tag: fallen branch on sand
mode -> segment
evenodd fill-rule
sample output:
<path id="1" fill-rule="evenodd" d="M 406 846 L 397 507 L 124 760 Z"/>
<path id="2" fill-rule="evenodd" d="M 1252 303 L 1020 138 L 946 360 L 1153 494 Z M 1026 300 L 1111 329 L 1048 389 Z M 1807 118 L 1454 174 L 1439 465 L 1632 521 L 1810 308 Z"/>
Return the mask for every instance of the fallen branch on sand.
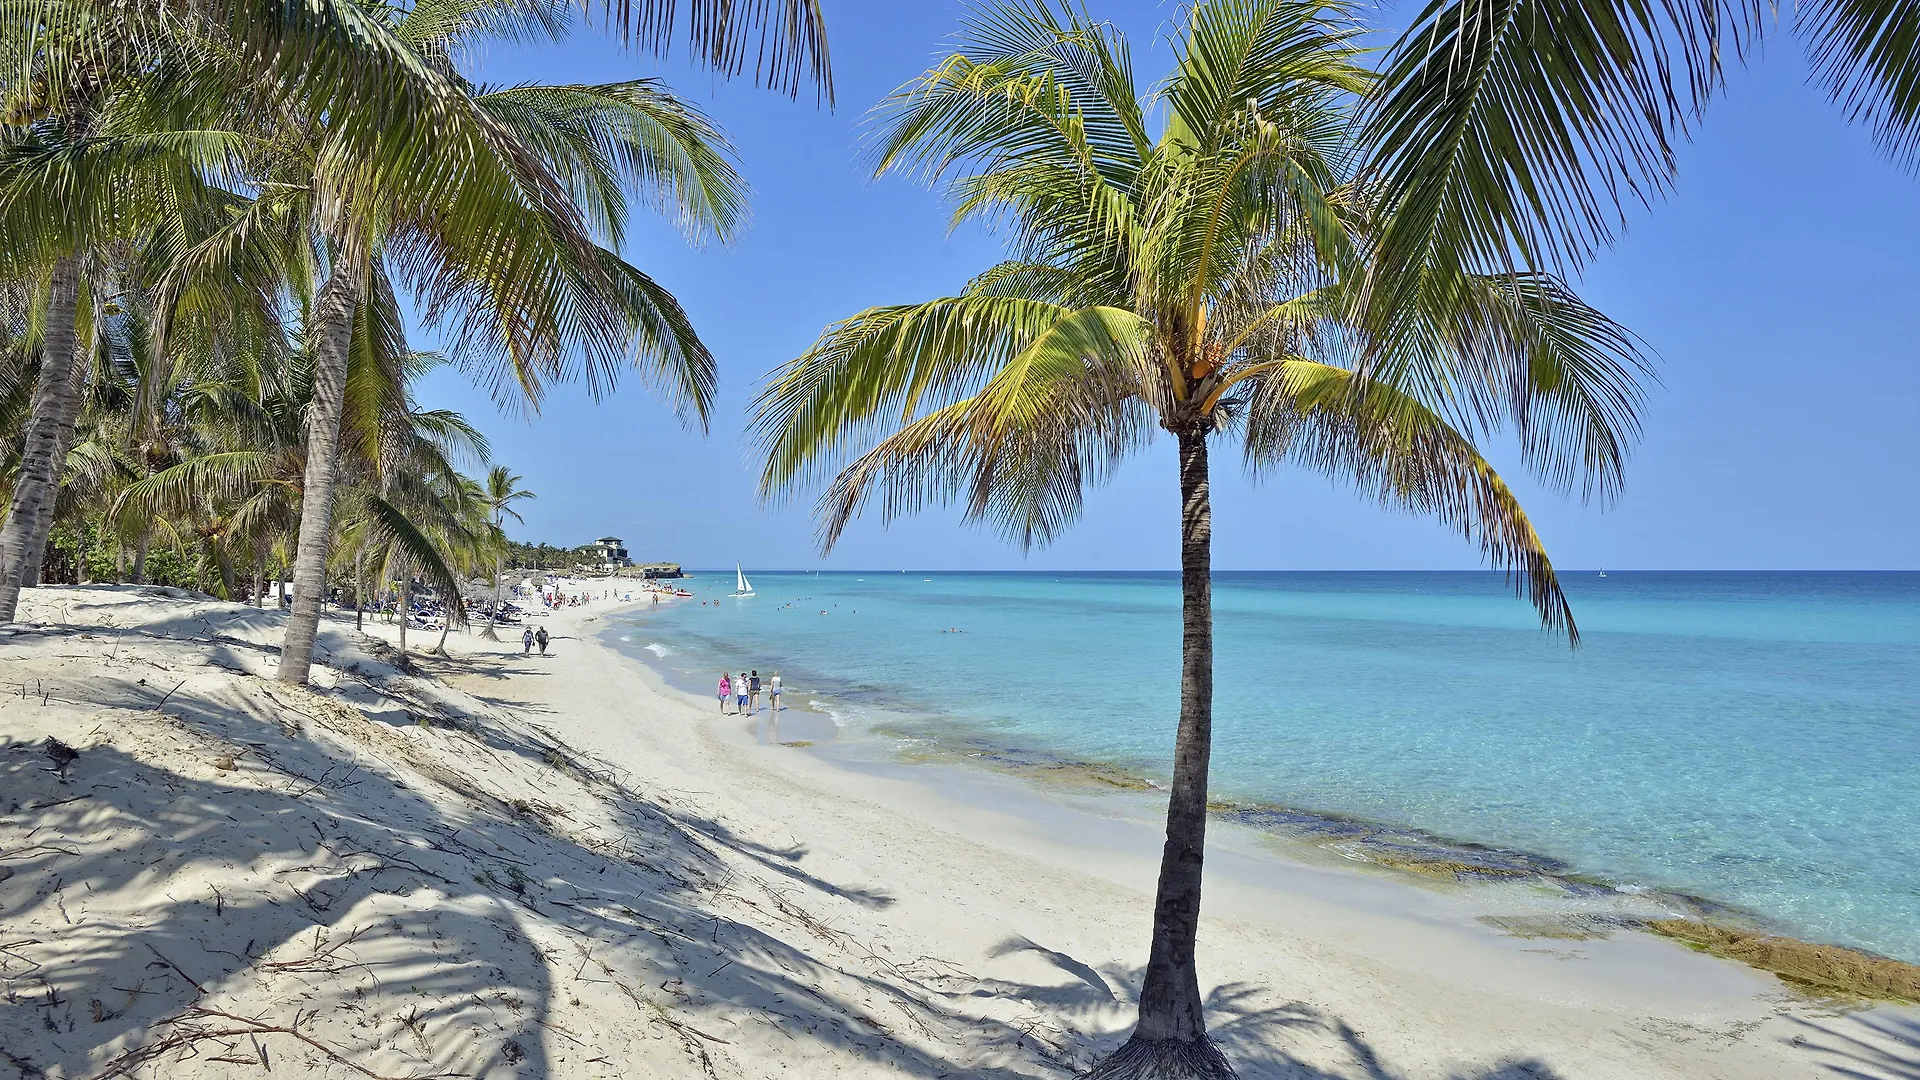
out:
<path id="1" fill-rule="evenodd" d="M 91 1080 L 103 1080 L 130 1075 L 134 1069 L 176 1050 L 191 1047 L 203 1041 L 273 1034 L 287 1035 L 295 1038 L 339 1064 L 374 1080 L 443 1080 L 471 1075 L 451 1072 L 398 1076 L 379 1073 L 355 1062 L 344 1053 L 297 1030 L 296 1025 L 282 1025 L 236 1015 L 205 1007 L 195 1007 L 156 1026 L 181 1025 L 182 1030 L 159 1041 L 130 1051 L 112 1061 Z M 229 1025 L 205 1026 L 215 1020 L 229 1021 Z"/>
<path id="2" fill-rule="evenodd" d="M 335 973 L 346 967 L 364 967 L 364 965 L 339 957 L 340 952 L 356 943 L 368 930 L 367 926 L 356 927 L 341 940 L 329 943 L 326 927 L 315 925 L 314 940 L 308 955 L 284 961 L 257 960 L 255 966 L 262 970 L 280 972 L 306 972 Z"/>

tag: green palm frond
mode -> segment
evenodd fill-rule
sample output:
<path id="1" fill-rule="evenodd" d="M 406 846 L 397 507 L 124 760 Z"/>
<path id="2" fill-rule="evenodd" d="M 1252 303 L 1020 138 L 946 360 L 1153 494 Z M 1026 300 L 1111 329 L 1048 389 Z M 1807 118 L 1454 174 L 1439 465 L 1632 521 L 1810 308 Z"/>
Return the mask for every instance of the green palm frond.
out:
<path id="1" fill-rule="evenodd" d="M 1245 448 L 1248 465 L 1258 473 L 1287 462 L 1351 483 L 1362 494 L 1388 507 L 1436 518 L 1477 544 L 1484 559 L 1497 568 L 1509 568 L 1520 592 L 1532 601 L 1545 628 L 1563 630 L 1576 645 L 1579 631 L 1543 545 L 1512 491 L 1466 436 L 1412 396 L 1330 365 L 1292 358 L 1245 384 Z"/>
<path id="2" fill-rule="evenodd" d="M 601 0 L 596 6 L 627 40 L 664 54 L 675 35 L 681 10 L 688 16 L 685 31 L 692 58 L 730 78 L 750 69 L 767 85 L 796 96 L 804 85 L 811 84 L 822 99 L 831 105 L 833 92 L 825 22 L 820 0 Z"/>
<path id="3" fill-rule="evenodd" d="M 441 594 L 447 606 L 449 618 L 465 622 L 465 610 L 459 577 L 452 570 L 440 544 L 413 521 L 413 512 L 403 508 L 376 493 L 362 492 L 359 504 L 359 543 L 382 552 L 382 574 L 392 576 L 405 567 L 408 572 L 418 572 Z"/>
<path id="4" fill-rule="evenodd" d="M 840 471 L 820 500 L 821 540 L 829 550 L 859 510 L 877 495 L 883 522 L 932 504 L 964 499 L 966 520 L 987 523 L 1024 548 L 1049 542 L 1078 518 L 1086 486 L 1099 484 L 1151 435 L 1151 414 L 1141 390 L 1153 376 L 1153 361 L 1147 354 L 1148 330 L 1133 312 L 1095 307 L 1058 317 L 987 380 L 978 393 L 906 423 Z"/>
<path id="5" fill-rule="evenodd" d="M 561 177 L 610 247 L 619 249 L 629 211 L 628 195 L 636 196 L 647 208 L 671 214 L 691 240 L 731 240 L 746 220 L 748 189 L 733 163 L 733 152 L 724 135 L 696 107 L 672 94 L 659 81 L 650 79 L 603 85 L 539 85 L 514 87 L 481 94 L 476 102 L 534 148 Z"/>
<path id="6" fill-rule="evenodd" d="M 763 495 L 774 496 L 834 468 L 861 435 L 887 423 L 907 423 L 924 409 L 936 409 L 966 397 L 1070 310 L 1055 304 L 1014 297 L 972 295 L 869 310 L 828 328 L 809 351 L 777 371 L 755 399 L 753 436 L 768 456 L 760 485 Z"/>
<path id="7" fill-rule="evenodd" d="M 397 37 L 425 55 L 436 59 L 447 58 L 457 49 L 485 40 L 518 43 L 563 40 L 576 22 L 575 6 L 560 0 L 422 0 L 409 6 L 393 25 Z"/>
<path id="8" fill-rule="evenodd" d="M 490 445 L 484 434 L 460 413 L 445 409 L 423 410 L 410 411 L 408 419 L 415 435 L 454 462 L 484 462 L 490 453 Z"/>
<path id="9" fill-rule="evenodd" d="M 1794 26 L 1806 39 L 1807 53 L 1816 77 L 1853 120 L 1868 124 L 1886 153 L 1911 171 L 1920 164 L 1920 8 L 1900 0 L 1811 0 L 1794 8 Z"/>
<path id="10" fill-rule="evenodd" d="M 898 90 L 874 112 L 883 129 L 871 148 L 874 172 L 905 171 L 933 180 L 965 164 L 975 175 L 994 172 L 1016 162 L 1076 165 L 1119 187 L 1126 187 L 1151 145 L 1124 38 L 1116 29 L 1054 0 L 1020 0 L 980 9 L 965 23 L 960 48 L 950 59 Z"/>
<path id="11" fill-rule="evenodd" d="M 238 501 L 263 483 L 273 482 L 282 475 L 282 459 L 274 452 L 239 450 L 200 455 L 130 484 L 118 497 L 108 515 L 117 518 L 131 515 L 133 520 L 179 516 L 191 513 L 209 500 Z"/>
<path id="12" fill-rule="evenodd" d="M 1369 175 L 1381 190 L 1392 193 L 1384 256 L 1394 266 L 1439 265 L 1467 272 L 1576 269 L 1616 234 L 1623 200 L 1645 201 L 1666 190 L 1674 173 L 1673 143 L 1720 81 L 1722 57 L 1738 53 L 1758 22 L 1759 5 L 1696 0 L 1635 4 L 1617 0 L 1432 0 L 1402 35 L 1383 70 L 1384 92 L 1367 116 L 1366 144 L 1376 149 Z"/>

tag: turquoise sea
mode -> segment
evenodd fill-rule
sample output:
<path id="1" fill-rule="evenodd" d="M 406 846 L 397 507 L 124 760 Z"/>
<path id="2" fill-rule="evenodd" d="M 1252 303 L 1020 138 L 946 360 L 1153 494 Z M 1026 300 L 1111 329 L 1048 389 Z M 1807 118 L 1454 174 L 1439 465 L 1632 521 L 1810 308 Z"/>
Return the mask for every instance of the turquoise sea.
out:
<path id="1" fill-rule="evenodd" d="M 1363 822 L 1468 845 L 1629 889 L 1676 891 L 1740 909 L 1783 932 L 1920 962 L 1920 573 L 1585 572 L 1565 582 L 1585 639 L 1578 651 L 1538 630 L 1530 611 L 1493 572 L 1228 572 L 1217 576 L 1215 797 L 1262 808 L 1273 821 Z M 752 574 L 757 595 L 704 606 L 693 599 L 620 620 L 613 637 L 684 682 L 708 689 L 723 668 L 780 669 L 795 698 L 831 712 L 852 734 L 1110 766 L 1154 780 L 1166 776 L 1175 719 L 1180 594 L 1174 573 L 886 573 Z M 732 573 L 700 573 L 688 586 L 709 600 L 732 589 Z"/>

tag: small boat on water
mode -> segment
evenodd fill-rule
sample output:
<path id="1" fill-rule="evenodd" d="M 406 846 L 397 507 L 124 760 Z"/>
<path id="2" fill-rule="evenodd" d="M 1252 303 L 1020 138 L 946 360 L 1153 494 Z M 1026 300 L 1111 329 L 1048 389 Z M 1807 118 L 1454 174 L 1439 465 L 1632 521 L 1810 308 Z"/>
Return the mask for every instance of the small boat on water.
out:
<path id="1" fill-rule="evenodd" d="M 1602 567 L 1599 572 L 1599 578 L 1606 578 L 1608 575 Z"/>
<path id="2" fill-rule="evenodd" d="M 749 581 L 745 577 L 739 563 L 736 563 L 736 589 L 731 595 L 737 597 L 753 596 L 754 592 Z"/>

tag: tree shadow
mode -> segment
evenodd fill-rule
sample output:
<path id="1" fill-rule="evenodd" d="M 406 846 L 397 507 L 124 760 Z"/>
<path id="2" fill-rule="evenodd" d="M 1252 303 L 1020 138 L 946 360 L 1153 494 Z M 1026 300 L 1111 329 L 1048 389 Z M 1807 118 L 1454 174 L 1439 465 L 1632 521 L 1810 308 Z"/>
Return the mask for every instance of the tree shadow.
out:
<path id="1" fill-rule="evenodd" d="M 1205 1005 L 1211 1035 L 1245 1080 L 1442 1080 L 1558 1080 L 1560 1074 L 1536 1057 L 1519 1057 L 1452 1072 L 1404 1071 L 1390 1065 L 1350 1022 L 1317 1006 L 1299 1001 L 1276 1001 L 1268 988 L 1248 983 L 1226 983 L 1208 992 Z M 1071 978 L 1058 984 L 979 980 L 967 993 L 1018 999 L 1046 1008 L 1064 1020 L 1069 1031 L 1078 1033 L 1065 1057 L 1078 1069 L 1085 1069 L 1119 1047 L 1129 1035 L 1144 968 L 1113 967 L 1103 970 L 1021 936 L 1014 936 L 988 951 L 991 956 L 1031 953 Z"/>
<path id="2" fill-rule="evenodd" d="M 1827 1073 L 1852 1080 L 1920 1080 L 1920 1017 L 1871 1012 L 1848 1014 L 1824 1020 L 1793 1018 L 1801 1030 L 1790 1039 L 1790 1044 L 1811 1054 Z"/>
<path id="3" fill-rule="evenodd" d="M 37 741 L 0 734 L 0 866 L 0 918 L 27 935 L 1 934 L 0 979 L 12 1008 L 0 1009 L 0 1041 L 23 1076 L 47 1069 L 87 1075 L 110 1059 L 192 1028 L 183 1017 L 200 1005 L 249 1012 L 298 1029 L 349 1057 L 397 1052 L 411 1071 L 567 1076 L 589 1055 L 639 1063 L 665 1043 L 715 1075 L 724 1075 L 728 1027 L 760 1022 L 794 1043 L 796 1060 L 855 1057 L 889 1062 L 904 1075 L 1006 1077 L 1063 1074 L 1036 1052 L 998 1052 L 1019 1042 L 1019 1031 L 955 1011 L 907 974 L 809 909 L 830 899 L 877 907 L 892 902 L 882 891 L 836 885 L 799 868 L 805 848 L 761 845 L 685 806 L 667 806 L 586 771 L 563 743 L 558 761 L 540 755 L 542 744 L 482 715 L 464 715 L 460 730 L 407 730 L 391 697 L 369 715 L 346 702 L 386 691 L 369 683 L 305 697 L 264 681 L 165 683 L 116 668 L 43 708 L 38 731 L 61 715 L 60 734 L 84 747 L 68 784 L 48 773 Z M 485 784 L 406 756 L 408 740 L 431 741 L 448 756 L 472 741 L 540 763 L 528 790 L 577 781 L 595 791 L 623 828 L 568 836 L 565 810 L 487 791 Z M 625 1010 L 636 1022 L 590 1046 L 567 1026 L 568 1009 Z M 256 1053 L 248 1039 L 227 1039 L 210 1049 L 242 1063 Z M 20 1057 L 32 1039 L 65 1049 L 57 1060 Z M 326 1063 L 285 1037 L 271 1051 Z M 373 1011 L 396 993 L 411 1004 L 405 1015 Z M 305 715 L 304 731 L 289 730 L 280 708 Z M 961 1031 L 987 1051 L 954 1050 Z M 70 838 L 67 844 L 34 846 L 27 836 Z M 456 796 L 423 797 L 435 780 Z"/>
<path id="4" fill-rule="evenodd" d="M 275 982 L 274 997 L 328 998 L 329 1011 L 350 1014 L 359 1007 L 352 997 L 369 985 L 402 983 L 428 1006 L 420 1024 L 449 1032 L 418 1065 L 476 1073 L 494 1066 L 505 1042 L 529 1035 L 529 1024 L 477 1017 L 477 1003 L 506 986 L 543 999 L 549 991 L 538 956 L 519 941 L 524 959 L 505 976 L 497 958 L 514 956 L 510 932 L 485 911 L 500 902 L 441 872 L 429 877 L 450 899 L 475 901 L 416 912 L 367 904 L 376 895 L 405 898 L 427 885 L 419 871 L 380 859 L 366 844 L 410 845 L 420 840 L 351 812 L 354 790 L 382 784 L 372 775 L 340 776 L 326 796 L 314 798 L 327 773 L 293 747 L 274 753 L 273 788 L 209 782 L 151 766 L 109 745 L 86 748 L 69 785 L 57 787 L 39 770 L 35 745 L 0 743 L 0 790 L 30 797 L 25 812 L 39 832 L 84 841 L 106 828 L 130 842 L 45 849 L 9 863 L 16 873 L 0 885 L 0 913 L 15 922 L 37 907 L 59 912 L 45 921 L 57 933 L 10 952 L 3 971 L 8 999 L 58 1042 L 130 1050 L 160 1023 L 191 1008 Z M 275 866 L 265 888 L 171 896 L 155 883 L 219 865 Z M 88 915 L 119 894 L 137 896 L 138 926 L 117 925 Z M 429 965 L 410 960 L 405 943 L 416 933 L 444 958 Z M 430 819 L 431 805 L 400 792 L 385 791 L 416 822 Z M 500 1037 L 478 1037 L 489 1025 Z"/>

